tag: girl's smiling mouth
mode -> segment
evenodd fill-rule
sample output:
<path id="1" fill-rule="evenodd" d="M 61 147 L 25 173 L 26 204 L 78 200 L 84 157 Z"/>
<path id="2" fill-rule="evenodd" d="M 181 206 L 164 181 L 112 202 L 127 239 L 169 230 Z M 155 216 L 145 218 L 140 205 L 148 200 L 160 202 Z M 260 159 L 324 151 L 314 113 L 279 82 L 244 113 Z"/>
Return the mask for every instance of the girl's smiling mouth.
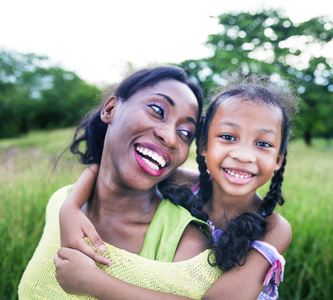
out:
<path id="1" fill-rule="evenodd" d="M 163 173 L 165 169 L 171 162 L 171 158 L 169 154 L 165 151 L 159 147 L 155 145 L 146 143 L 141 143 L 139 144 L 135 144 L 134 149 L 135 147 L 135 157 L 140 167 L 148 174 L 152 176 L 159 176 Z"/>
<path id="2" fill-rule="evenodd" d="M 237 178 L 248 178 L 253 177 L 256 175 L 254 174 L 249 172 L 236 170 L 237 169 L 231 169 L 223 168 L 224 171 L 228 174 Z"/>

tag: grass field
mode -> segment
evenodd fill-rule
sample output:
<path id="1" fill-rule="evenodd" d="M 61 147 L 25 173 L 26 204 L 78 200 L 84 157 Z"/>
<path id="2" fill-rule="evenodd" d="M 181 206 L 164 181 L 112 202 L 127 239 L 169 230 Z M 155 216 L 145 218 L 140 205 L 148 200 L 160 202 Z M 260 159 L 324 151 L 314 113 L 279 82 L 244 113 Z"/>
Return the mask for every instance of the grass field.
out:
<path id="1" fill-rule="evenodd" d="M 54 171 L 54 166 L 57 158 L 69 143 L 73 133 L 72 129 L 44 132 L 35 132 L 17 139 L 5 140 L 0 140 L 0 244 L 0 299 L 17 299 L 17 287 L 25 267 L 32 255 L 41 236 L 44 224 L 45 207 L 51 194 L 60 187 L 74 182 L 83 169 L 68 153 L 63 156 Z M 333 147 L 325 144 L 323 140 L 316 140 L 312 148 L 305 147 L 302 141 L 297 141 L 291 145 L 289 153 L 286 173 L 283 189 L 286 200 L 285 205 L 276 210 L 289 220 L 293 229 L 293 241 L 285 256 L 287 261 L 284 280 L 280 288 L 280 299 L 333 299 L 333 235 L 331 234 L 333 225 L 333 197 L 332 193 L 333 173 Z M 194 160 L 194 152 L 192 148 L 191 157 L 185 166 L 196 167 Z M 266 186 L 259 193 L 265 193 Z"/>

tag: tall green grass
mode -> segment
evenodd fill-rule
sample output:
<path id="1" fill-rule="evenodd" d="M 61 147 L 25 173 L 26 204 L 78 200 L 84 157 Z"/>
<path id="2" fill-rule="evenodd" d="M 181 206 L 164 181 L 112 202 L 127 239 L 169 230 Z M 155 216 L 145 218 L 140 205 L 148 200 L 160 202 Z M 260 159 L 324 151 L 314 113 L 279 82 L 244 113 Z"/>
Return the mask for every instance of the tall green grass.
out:
<path id="1" fill-rule="evenodd" d="M 0 257 L 0 299 L 17 299 L 17 287 L 23 272 L 36 247 L 41 236 L 44 224 L 45 208 L 51 194 L 62 186 L 73 183 L 82 171 L 82 167 L 68 154 L 63 156 L 54 171 L 54 165 L 58 157 L 69 143 L 73 133 L 72 129 L 44 132 L 36 132 L 20 138 L 0 141 Z M 298 141 L 291 145 L 283 187 L 286 200 L 285 205 L 276 210 L 289 220 L 293 229 L 293 241 L 285 256 L 287 261 L 285 273 L 285 278 L 280 287 L 280 299 L 333 299 L 333 277 L 331 271 L 333 267 L 333 257 L 332 214 L 333 198 L 331 188 L 333 180 L 333 148 L 318 140 L 312 148 L 306 148 L 302 142 Z M 196 168 L 194 146 L 188 161 L 185 166 Z M 261 188 L 260 193 L 265 193 L 267 186 Z"/>
<path id="2" fill-rule="evenodd" d="M 45 219 L 45 207 L 52 193 L 62 186 L 73 183 L 83 169 L 66 154 L 59 162 L 56 169 L 54 168 L 58 157 L 67 146 L 73 133 L 71 129 L 48 132 L 37 132 L 18 139 L 0 140 L 0 250 L 0 299 L 17 299 L 17 287 L 23 272 L 35 249 L 41 236 Z"/>

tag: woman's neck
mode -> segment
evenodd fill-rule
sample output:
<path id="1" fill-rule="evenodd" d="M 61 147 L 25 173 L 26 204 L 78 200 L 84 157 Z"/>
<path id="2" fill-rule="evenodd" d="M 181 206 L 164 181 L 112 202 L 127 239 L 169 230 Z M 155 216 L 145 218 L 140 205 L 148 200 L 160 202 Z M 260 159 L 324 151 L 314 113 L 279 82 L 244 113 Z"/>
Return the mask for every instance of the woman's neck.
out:
<path id="1" fill-rule="evenodd" d="M 87 210 L 87 215 L 104 241 L 122 249 L 124 249 L 133 253 L 139 254 L 142 248 L 146 233 L 161 200 L 161 197 L 156 186 L 147 191 L 139 191 L 117 184 L 104 174 L 100 173 L 97 178 L 94 191 L 89 203 Z"/>
<path id="2" fill-rule="evenodd" d="M 124 217 L 129 216 L 135 217 L 145 215 L 157 206 L 161 199 L 156 186 L 146 191 L 140 191 L 132 189 L 128 187 L 115 184 L 115 182 L 100 175 L 97 178 L 95 187 L 89 206 L 89 211 L 97 218 L 98 218 L 104 215 L 109 216 L 120 215 Z"/>

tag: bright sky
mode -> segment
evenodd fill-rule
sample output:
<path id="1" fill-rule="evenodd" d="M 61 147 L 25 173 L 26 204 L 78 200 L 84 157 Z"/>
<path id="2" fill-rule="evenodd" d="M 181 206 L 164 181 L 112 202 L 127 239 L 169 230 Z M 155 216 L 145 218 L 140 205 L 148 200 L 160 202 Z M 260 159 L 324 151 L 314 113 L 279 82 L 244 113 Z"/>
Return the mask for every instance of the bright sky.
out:
<path id="1" fill-rule="evenodd" d="M 11 0 L 0 0 L 0 50 L 13 51 L 24 53 L 33 53 L 47 56 L 64 69 L 75 72 L 83 79 L 93 83 L 111 83 L 122 78 L 124 68 L 128 62 L 132 62 L 136 67 L 143 67 L 150 63 L 177 63 L 187 59 L 198 59 L 208 55 L 208 50 L 204 45 L 209 34 L 218 32 L 217 19 L 209 17 L 232 11 L 238 12 L 243 11 L 256 10 L 262 7 L 269 8 L 282 8 L 293 21 L 301 22 L 310 18 L 329 14 L 333 19 L 333 0 L 325 0 L 308 1 L 302 0 L 249 0 L 170 0 L 164 1 L 152 0 Z"/>

